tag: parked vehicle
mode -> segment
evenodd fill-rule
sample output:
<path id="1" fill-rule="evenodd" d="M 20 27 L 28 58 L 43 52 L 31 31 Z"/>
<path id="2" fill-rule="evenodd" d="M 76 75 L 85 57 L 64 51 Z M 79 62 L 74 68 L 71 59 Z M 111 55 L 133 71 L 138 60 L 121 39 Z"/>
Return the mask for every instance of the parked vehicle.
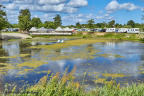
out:
<path id="1" fill-rule="evenodd" d="M 106 29 L 101 29 L 100 32 L 106 32 Z"/>

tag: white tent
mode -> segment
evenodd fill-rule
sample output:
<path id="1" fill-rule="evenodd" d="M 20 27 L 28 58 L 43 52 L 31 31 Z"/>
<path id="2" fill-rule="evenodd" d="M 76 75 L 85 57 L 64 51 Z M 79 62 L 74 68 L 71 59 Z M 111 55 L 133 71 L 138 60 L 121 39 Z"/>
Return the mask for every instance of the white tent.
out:
<path id="1" fill-rule="evenodd" d="M 35 32 L 39 30 L 35 27 L 33 27 L 28 31 Z"/>
<path id="2" fill-rule="evenodd" d="M 55 31 L 64 31 L 61 27 L 57 27 L 59 28 L 55 29 Z"/>
<path id="3" fill-rule="evenodd" d="M 38 31 L 46 31 L 48 30 L 43 27 L 42 26 L 39 30 L 38 28 Z"/>
<path id="4" fill-rule="evenodd" d="M 73 31 L 73 29 L 71 29 L 68 27 L 62 29 L 65 31 Z"/>

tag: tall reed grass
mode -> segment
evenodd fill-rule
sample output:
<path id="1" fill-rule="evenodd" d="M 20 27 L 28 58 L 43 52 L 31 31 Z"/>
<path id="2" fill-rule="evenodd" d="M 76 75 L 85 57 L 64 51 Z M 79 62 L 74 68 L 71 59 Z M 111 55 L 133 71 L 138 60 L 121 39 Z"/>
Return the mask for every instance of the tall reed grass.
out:
<path id="1" fill-rule="evenodd" d="M 25 90 L 23 90 L 27 93 L 23 93 L 23 91 L 20 91 L 22 92 L 15 94 L 17 93 L 6 94 L 8 93 L 1 93 L 1 96 L 3 95 L 3 96 L 7 95 L 5 96 L 144 96 L 144 86 L 143 82 L 141 85 L 140 83 L 136 84 L 135 83 L 131 85 L 126 85 L 125 87 L 121 87 L 120 84 L 121 83 L 117 84 L 115 83 L 117 82 L 111 81 L 109 83 L 105 83 L 103 87 L 98 87 L 98 85 L 95 89 L 91 89 L 93 90 L 87 92 L 84 87 L 84 85 L 80 85 L 80 83 L 74 81 L 76 77 L 74 76 L 76 69 L 76 67 L 74 67 L 74 69 L 69 73 L 67 73 L 67 69 L 61 78 L 60 73 L 52 74 L 51 73 L 51 72 L 49 69 L 47 76 L 45 76 L 42 78 L 41 78 L 39 82 L 33 86 L 31 86 Z M 16 86 L 15 86 L 12 91 L 13 92 L 15 92 Z M 50 73 L 52 75 L 49 78 Z M 86 74 L 85 72 L 84 75 Z"/>

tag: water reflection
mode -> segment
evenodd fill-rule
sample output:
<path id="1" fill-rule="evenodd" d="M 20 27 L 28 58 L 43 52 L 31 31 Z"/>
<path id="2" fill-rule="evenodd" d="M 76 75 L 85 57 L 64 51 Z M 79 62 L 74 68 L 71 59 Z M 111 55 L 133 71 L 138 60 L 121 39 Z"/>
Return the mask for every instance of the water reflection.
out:
<path id="1" fill-rule="evenodd" d="M 83 80 L 83 72 L 87 72 L 86 76 L 85 77 L 85 83 L 83 84 L 87 84 L 91 85 L 87 88 L 91 88 L 95 87 L 95 84 L 96 76 L 99 78 L 105 78 L 109 81 L 113 78 L 111 77 L 106 77 L 103 75 L 107 73 L 110 74 L 119 74 L 123 73 L 124 77 L 117 77 L 116 80 L 118 84 L 119 82 L 123 84 L 127 82 L 129 83 L 136 82 L 140 82 L 144 81 L 144 74 L 142 73 L 144 68 L 144 53 L 143 49 L 144 45 L 144 44 L 136 42 L 114 42 L 96 43 L 78 46 L 74 46 L 66 48 L 52 49 L 53 50 L 47 49 L 41 49 L 31 48 L 31 49 L 28 47 L 35 45 L 35 46 L 40 45 L 50 44 L 50 42 L 46 43 L 46 42 L 39 43 L 41 42 L 30 43 L 32 42 L 25 42 L 17 41 L 9 42 L 1 41 L 0 52 L 0 57 L 7 56 L 16 56 L 13 58 L 0 58 L 0 64 L 3 63 L 8 63 L 9 65 L 4 66 L 0 66 L 1 68 L 3 67 L 7 67 L 4 69 L 0 69 L 1 70 L 6 72 L 4 73 L 3 74 L 3 78 L 5 83 L 9 83 L 13 84 L 20 85 L 24 82 L 28 81 L 29 84 L 33 84 L 37 79 L 37 81 L 45 75 L 46 75 L 48 70 L 50 69 L 53 73 L 59 72 L 63 73 L 68 66 L 69 68 L 69 72 L 72 70 L 75 65 L 77 65 L 77 70 L 75 76 L 77 77 L 76 80 L 82 82 Z"/>

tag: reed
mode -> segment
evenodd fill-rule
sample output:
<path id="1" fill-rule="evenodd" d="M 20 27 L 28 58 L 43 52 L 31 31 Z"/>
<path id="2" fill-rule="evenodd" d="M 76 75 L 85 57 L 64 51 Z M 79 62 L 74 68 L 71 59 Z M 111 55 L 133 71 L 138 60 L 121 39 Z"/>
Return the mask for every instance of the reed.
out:
<path id="1" fill-rule="evenodd" d="M 69 73 L 67 73 L 67 68 L 63 75 L 61 78 L 60 73 L 52 74 L 51 73 L 51 72 L 49 69 L 47 76 L 45 76 L 39 80 L 39 82 L 33 86 L 31 86 L 25 90 L 25 94 L 22 89 L 20 93 L 10 93 L 12 94 L 1 93 L 1 95 L 12 96 L 144 96 L 144 84 L 142 83 L 143 84 L 137 83 L 139 84 L 134 83 L 131 85 L 127 85 L 123 87 L 120 86 L 120 83 L 118 84 L 117 85 L 115 81 L 106 82 L 108 81 L 104 80 L 102 81 L 105 82 L 103 87 L 100 87 L 96 86 L 96 88 L 91 90 L 87 92 L 84 88 L 84 85 L 80 85 L 80 83 L 74 81 L 76 77 L 74 76 L 76 69 L 76 67 L 74 67 L 74 69 Z M 16 86 L 15 85 L 11 92 L 15 92 Z M 52 75 L 49 78 L 50 73 Z M 7 89 L 6 91 L 8 91 Z"/>

